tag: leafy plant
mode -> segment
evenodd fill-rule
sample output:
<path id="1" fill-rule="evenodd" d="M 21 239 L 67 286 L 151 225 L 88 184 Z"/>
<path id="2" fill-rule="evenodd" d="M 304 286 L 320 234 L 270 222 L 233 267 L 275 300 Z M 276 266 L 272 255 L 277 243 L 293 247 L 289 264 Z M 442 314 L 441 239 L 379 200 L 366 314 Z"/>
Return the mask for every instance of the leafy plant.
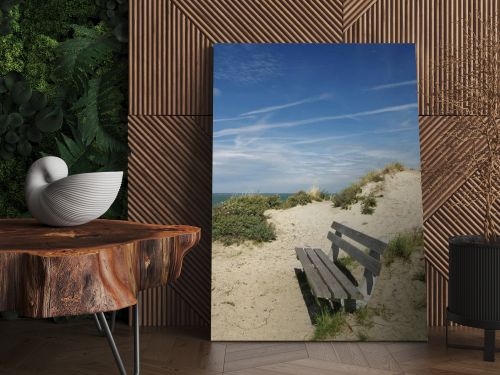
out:
<path id="1" fill-rule="evenodd" d="M 284 204 L 284 208 L 289 208 L 294 207 L 300 205 L 305 205 L 312 202 L 312 200 L 311 195 L 306 192 L 302 190 L 301 190 L 296 193 L 288 197 Z"/>
<path id="2" fill-rule="evenodd" d="M 61 109 L 52 105 L 48 105 L 48 100 L 46 95 L 36 90 L 33 90 L 20 74 L 16 72 L 11 72 L 0 79 L 0 157 L 7 159 L 13 157 L 16 153 L 24 157 L 29 156 L 34 148 L 42 139 L 42 133 L 54 132 L 61 128 L 63 121 L 63 114 Z"/>
<path id="3" fill-rule="evenodd" d="M 332 197 L 334 207 L 340 207 L 343 209 L 349 209 L 351 205 L 357 203 L 359 199 L 358 195 L 362 192 L 360 184 L 355 183 L 336 193 Z"/>
<path id="4" fill-rule="evenodd" d="M 213 209 L 212 234 L 213 239 L 221 241 L 224 245 L 228 245 L 236 243 L 240 243 L 246 240 L 257 242 L 266 242 L 276 239 L 275 228 L 271 223 L 268 223 L 264 213 L 267 209 L 274 208 L 276 204 L 276 196 L 250 195 L 245 195 L 232 197 L 218 205 Z"/>
<path id="5" fill-rule="evenodd" d="M 0 4 L 0 36 L 4 36 L 9 34 L 13 30 L 12 23 L 12 13 L 14 10 L 15 6 L 19 5 L 23 0 L 3 0 Z"/>
<path id="6" fill-rule="evenodd" d="M 111 27 L 113 31 L 113 34 L 119 42 L 125 43 L 128 42 L 128 0 L 96 0 L 96 5 L 101 9 L 99 14 L 102 20 L 106 21 Z"/>
<path id="7" fill-rule="evenodd" d="M 56 50 L 58 57 L 55 69 L 53 74 L 56 80 L 69 87 L 67 91 L 75 90 L 79 93 L 84 92 L 87 87 L 88 81 L 95 73 L 98 68 L 111 59 L 113 53 L 119 51 L 120 45 L 117 41 L 108 34 L 100 32 L 98 28 L 89 28 L 77 25 L 72 26 L 75 34 L 74 38 L 69 39 L 60 44 Z"/>

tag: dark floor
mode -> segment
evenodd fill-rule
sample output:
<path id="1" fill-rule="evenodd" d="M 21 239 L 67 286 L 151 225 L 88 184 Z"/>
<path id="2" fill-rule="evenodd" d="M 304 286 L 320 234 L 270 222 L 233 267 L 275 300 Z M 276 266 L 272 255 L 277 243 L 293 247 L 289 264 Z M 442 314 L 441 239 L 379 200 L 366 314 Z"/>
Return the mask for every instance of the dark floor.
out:
<path id="1" fill-rule="evenodd" d="M 444 329 L 430 330 L 429 343 L 306 343 L 300 342 L 278 343 L 269 342 L 257 343 L 232 343 L 211 342 L 205 339 L 209 334 L 198 330 L 165 328 L 159 329 L 146 328 L 141 331 L 142 375 L 172 374 L 181 375 L 210 374 L 270 375 L 289 374 L 299 375 L 366 374 L 500 374 L 500 352 L 498 363 L 482 362 L 482 352 L 444 348 Z M 0 321 L 0 374 L 24 375 L 29 374 L 51 375 L 92 374 L 118 374 L 106 340 L 98 335 L 92 320 L 55 324 L 50 321 L 32 320 Z M 132 352 L 130 327 L 119 323 L 116 330 L 116 339 L 127 366 L 131 367 Z M 456 342 L 471 344 L 481 344 L 481 331 L 453 328 L 451 338 Z"/>

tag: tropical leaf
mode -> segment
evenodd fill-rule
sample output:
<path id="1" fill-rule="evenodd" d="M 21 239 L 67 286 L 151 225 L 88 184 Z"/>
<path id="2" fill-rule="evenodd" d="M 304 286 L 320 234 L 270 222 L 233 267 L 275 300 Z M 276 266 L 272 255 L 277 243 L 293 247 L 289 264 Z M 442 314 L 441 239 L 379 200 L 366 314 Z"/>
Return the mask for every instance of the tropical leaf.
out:
<path id="1" fill-rule="evenodd" d="M 76 36 L 63 42 L 57 47 L 56 52 L 59 58 L 54 72 L 54 76 L 63 81 L 71 81 L 72 85 L 80 92 L 84 90 L 89 76 L 93 74 L 98 67 L 111 58 L 112 54 L 120 49 L 120 44 L 116 39 L 109 35 L 105 35 L 100 33 L 94 29 L 76 25 L 72 25 Z"/>
<path id="2" fill-rule="evenodd" d="M 83 143 L 77 131 L 73 131 L 73 138 L 61 133 L 60 138 L 55 139 L 59 155 L 66 163 L 70 172 L 72 173 L 80 173 L 93 171 L 94 167 L 88 157 L 89 152 L 90 154 L 89 146 Z"/>
<path id="3" fill-rule="evenodd" d="M 127 148 L 123 139 L 120 139 L 118 135 L 121 134 L 123 138 L 126 133 L 126 126 L 120 117 L 120 110 L 122 102 L 124 98 L 117 83 L 117 76 L 120 76 L 114 72 L 109 72 L 97 77 L 93 78 L 89 81 L 87 89 L 82 97 L 71 108 L 77 112 L 78 120 L 78 129 L 82 137 L 83 143 L 87 145 L 95 142 L 96 148 L 104 152 L 125 151 Z"/>

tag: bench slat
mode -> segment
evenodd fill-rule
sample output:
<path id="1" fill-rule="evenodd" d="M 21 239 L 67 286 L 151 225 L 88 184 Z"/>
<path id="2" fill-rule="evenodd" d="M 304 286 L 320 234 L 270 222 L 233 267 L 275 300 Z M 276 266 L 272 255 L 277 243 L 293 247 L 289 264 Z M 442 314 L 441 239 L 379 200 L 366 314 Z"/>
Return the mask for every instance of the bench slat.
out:
<path id="1" fill-rule="evenodd" d="M 309 284 L 312 290 L 314 295 L 318 298 L 331 299 L 332 295 L 327 286 L 324 282 L 320 276 L 318 272 L 307 255 L 304 248 L 295 247 L 295 250 L 298 258 L 302 265 L 307 278 Z"/>
<path id="2" fill-rule="evenodd" d="M 340 284 L 340 281 L 335 278 L 330 271 L 320 259 L 315 251 L 317 249 L 307 248 L 306 253 L 313 263 L 318 271 L 320 276 L 323 280 L 331 292 L 334 298 L 338 299 L 342 299 L 349 298 L 347 294 Z M 318 250 L 322 252 L 319 248 Z"/>
<path id="3" fill-rule="evenodd" d="M 355 285 L 351 281 L 327 256 L 321 249 L 314 249 L 317 255 L 323 263 L 335 277 L 338 281 L 343 287 L 351 299 L 363 299 L 364 297 Z"/>
<path id="4" fill-rule="evenodd" d="M 380 254 L 382 254 L 387 246 L 387 244 L 377 239 L 355 230 L 337 222 L 333 222 L 330 227 L 368 248 L 375 251 Z"/>
<path id="5" fill-rule="evenodd" d="M 328 239 L 347 253 L 375 275 L 378 276 L 380 272 L 380 262 L 375 259 L 353 245 L 339 237 L 330 232 L 328 234 Z"/>

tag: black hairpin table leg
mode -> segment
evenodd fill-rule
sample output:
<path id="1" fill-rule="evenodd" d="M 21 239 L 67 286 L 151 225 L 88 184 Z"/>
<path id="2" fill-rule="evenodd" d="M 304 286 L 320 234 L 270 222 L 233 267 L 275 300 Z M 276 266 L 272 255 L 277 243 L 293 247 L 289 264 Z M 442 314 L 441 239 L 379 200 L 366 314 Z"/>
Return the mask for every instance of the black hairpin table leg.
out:
<path id="1" fill-rule="evenodd" d="M 96 314 L 94 314 L 94 318 L 99 335 L 103 336 L 104 338 L 105 334 L 105 333 L 98 319 Z M 113 311 L 111 317 L 111 325 L 110 329 L 111 333 L 114 333 L 116 322 L 116 311 Z"/>
<path id="2" fill-rule="evenodd" d="M 121 375 L 128 375 L 124 365 L 118 349 L 114 340 L 113 335 L 108 324 L 104 313 L 100 312 L 95 314 L 96 323 L 98 326 L 98 330 L 104 332 L 105 337 L 106 337 L 112 351 L 112 353 Z M 140 345 L 139 338 L 139 320 L 138 303 L 132 307 L 133 315 L 134 343 L 134 375 L 140 375 Z"/>

